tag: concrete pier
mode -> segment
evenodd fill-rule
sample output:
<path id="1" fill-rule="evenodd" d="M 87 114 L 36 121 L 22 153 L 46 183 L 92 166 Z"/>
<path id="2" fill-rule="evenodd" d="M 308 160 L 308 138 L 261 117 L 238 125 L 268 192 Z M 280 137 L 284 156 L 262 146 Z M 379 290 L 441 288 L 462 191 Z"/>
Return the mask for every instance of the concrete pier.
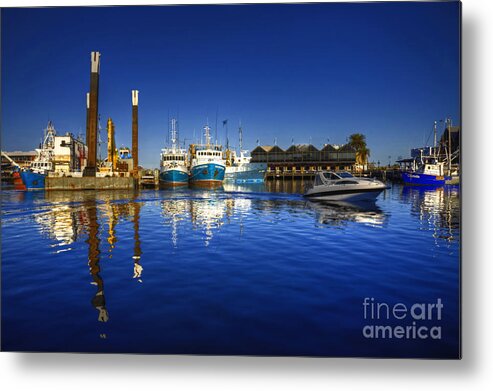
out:
<path id="1" fill-rule="evenodd" d="M 58 190 L 127 190 L 134 189 L 136 182 L 133 177 L 47 177 L 45 180 L 45 190 L 49 191 Z"/>

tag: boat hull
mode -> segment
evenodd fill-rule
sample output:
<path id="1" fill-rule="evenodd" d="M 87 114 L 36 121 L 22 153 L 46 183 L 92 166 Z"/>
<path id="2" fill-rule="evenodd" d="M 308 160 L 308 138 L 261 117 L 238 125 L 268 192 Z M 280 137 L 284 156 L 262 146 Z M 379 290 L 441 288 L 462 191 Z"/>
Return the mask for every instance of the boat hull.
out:
<path id="1" fill-rule="evenodd" d="M 173 187 L 184 186 L 188 185 L 189 180 L 189 176 L 185 168 L 183 169 L 169 169 L 161 171 L 159 177 L 159 182 L 160 186 L 169 187 Z"/>
<path id="2" fill-rule="evenodd" d="M 459 185 L 460 183 L 460 177 L 457 175 L 453 175 L 449 178 L 451 179 L 446 179 L 446 184 L 449 185 Z"/>
<path id="3" fill-rule="evenodd" d="M 13 179 L 14 187 L 16 190 L 25 190 L 27 189 L 26 186 L 25 186 L 19 171 L 14 171 L 12 175 Z"/>
<path id="4" fill-rule="evenodd" d="M 445 185 L 447 181 L 451 179 L 451 177 L 445 176 L 439 176 L 427 174 L 417 173 L 413 173 L 404 172 L 402 175 L 402 179 L 405 185 L 426 186 L 441 186 Z"/>
<path id="5" fill-rule="evenodd" d="M 378 196 L 387 187 L 381 187 L 374 189 L 364 189 L 344 190 L 326 191 L 322 191 L 304 195 L 308 198 L 313 200 L 336 201 L 358 202 L 365 201 L 374 201 Z"/>
<path id="6" fill-rule="evenodd" d="M 266 165 L 249 164 L 244 167 L 227 167 L 225 171 L 225 176 L 224 180 L 226 181 L 240 183 L 260 183 L 264 181 L 265 174 L 266 170 Z"/>
<path id="7" fill-rule="evenodd" d="M 21 171 L 20 175 L 22 179 L 22 181 L 24 185 L 27 190 L 40 190 L 45 188 L 45 179 L 46 175 L 44 174 L 37 173 L 30 171 Z"/>
<path id="8" fill-rule="evenodd" d="M 225 166 L 220 164 L 214 163 L 208 163 L 195 166 L 191 168 L 190 183 L 194 185 L 201 185 L 212 186 L 221 185 L 224 179 L 225 173 Z"/>

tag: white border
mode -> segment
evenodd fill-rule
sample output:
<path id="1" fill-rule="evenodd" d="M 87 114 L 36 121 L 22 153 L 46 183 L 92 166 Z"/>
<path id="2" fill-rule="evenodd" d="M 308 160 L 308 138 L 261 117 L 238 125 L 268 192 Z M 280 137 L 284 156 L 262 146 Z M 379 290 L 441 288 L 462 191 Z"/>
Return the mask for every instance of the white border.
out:
<path id="1" fill-rule="evenodd" d="M 488 158 L 493 155 L 492 99 L 493 41 L 492 2 L 488 0 L 463 0 L 463 186 L 462 190 L 463 220 L 463 361 L 335 359 L 223 357 L 51 354 L 0 353 L 0 381 L 4 390 L 56 390 L 129 389 L 138 390 L 150 388 L 215 390 L 222 389 L 232 390 L 275 389 L 300 390 L 334 389 L 397 390 L 425 390 L 429 389 L 452 390 L 490 389 L 493 382 L 493 368 L 492 361 L 493 307 L 490 302 L 493 297 L 493 258 L 489 253 L 492 212 L 490 199 L 493 194 L 486 183 L 491 182 Z M 17 1 L 9 6 L 99 5 L 103 2 L 89 1 L 46 1 Z M 108 5 L 135 4 L 135 1 L 104 1 Z M 143 4 L 162 4 L 168 2 L 148 0 Z M 196 4 L 202 2 L 181 0 L 178 4 Z M 230 0 L 213 3 L 235 3 Z"/>

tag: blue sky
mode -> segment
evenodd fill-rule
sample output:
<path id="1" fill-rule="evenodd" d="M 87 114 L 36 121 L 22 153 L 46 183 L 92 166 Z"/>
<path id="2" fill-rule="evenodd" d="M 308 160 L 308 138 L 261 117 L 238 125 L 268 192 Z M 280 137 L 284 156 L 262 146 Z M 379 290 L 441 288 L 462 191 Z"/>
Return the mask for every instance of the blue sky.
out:
<path id="1" fill-rule="evenodd" d="M 168 113 L 179 116 L 181 139 L 189 142 L 199 136 L 206 121 L 214 128 L 218 111 L 219 140 L 225 142 L 222 120 L 228 119 L 230 143 L 236 145 L 239 119 L 244 127 L 244 145 L 251 150 L 258 143 L 272 145 L 276 139 L 279 146 L 287 148 L 292 143 L 312 143 L 318 147 L 328 141 L 341 145 L 352 132 L 365 133 L 371 152 L 370 160 L 388 163 L 388 157 L 408 156 L 410 147 L 421 146 L 428 138 L 434 121 L 450 116 L 456 125 L 460 120 L 460 92 L 459 3 L 455 2 L 419 3 L 349 3 L 225 6 L 89 7 L 2 9 L 2 150 L 31 150 L 37 145 L 48 120 L 52 119 L 58 132 L 85 132 L 85 95 L 89 87 L 90 51 L 101 51 L 100 110 L 103 128 L 109 116 L 116 122 L 116 144 L 131 146 L 131 89 L 139 89 L 140 163 L 147 167 L 158 167 L 160 149 L 166 144 Z"/>

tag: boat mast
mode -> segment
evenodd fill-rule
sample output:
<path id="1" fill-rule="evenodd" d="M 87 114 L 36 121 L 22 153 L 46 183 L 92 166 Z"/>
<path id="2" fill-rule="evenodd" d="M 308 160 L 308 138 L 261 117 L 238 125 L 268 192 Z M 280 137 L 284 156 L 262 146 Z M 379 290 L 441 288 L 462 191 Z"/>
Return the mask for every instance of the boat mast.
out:
<path id="1" fill-rule="evenodd" d="M 206 143 L 207 149 L 210 149 L 210 128 L 208 124 L 204 127 L 205 133 Z"/>
<path id="2" fill-rule="evenodd" d="M 56 136 L 56 132 L 54 127 L 52 121 L 49 121 L 48 124 L 47 128 L 45 130 L 45 137 L 43 141 L 43 148 L 54 148 L 55 145 L 54 138 Z"/>
<path id="3" fill-rule="evenodd" d="M 174 118 L 172 118 L 171 121 L 171 128 L 170 135 L 172 147 L 173 150 L 176 150 L 177 148 L 178 133 L 177 132 L 177 120 Z"/>
<path id="4" fill-rule="evenodd" d="M 451 120 L 452 119 L 448 118 L 446 120 L 448 135 L 448 170 L 449 170 L 448 174 L 451 175 L 451 159 L 452 161 L 451 155 L 452 151 L 451 150 Z"/>
<path id="5" fill-rule="evenodd" d="M 434 124 L 434 136 L 433 155 L 436 159 L 436 155 L 437 137 L 437 122 L 435 119 Z"/>

